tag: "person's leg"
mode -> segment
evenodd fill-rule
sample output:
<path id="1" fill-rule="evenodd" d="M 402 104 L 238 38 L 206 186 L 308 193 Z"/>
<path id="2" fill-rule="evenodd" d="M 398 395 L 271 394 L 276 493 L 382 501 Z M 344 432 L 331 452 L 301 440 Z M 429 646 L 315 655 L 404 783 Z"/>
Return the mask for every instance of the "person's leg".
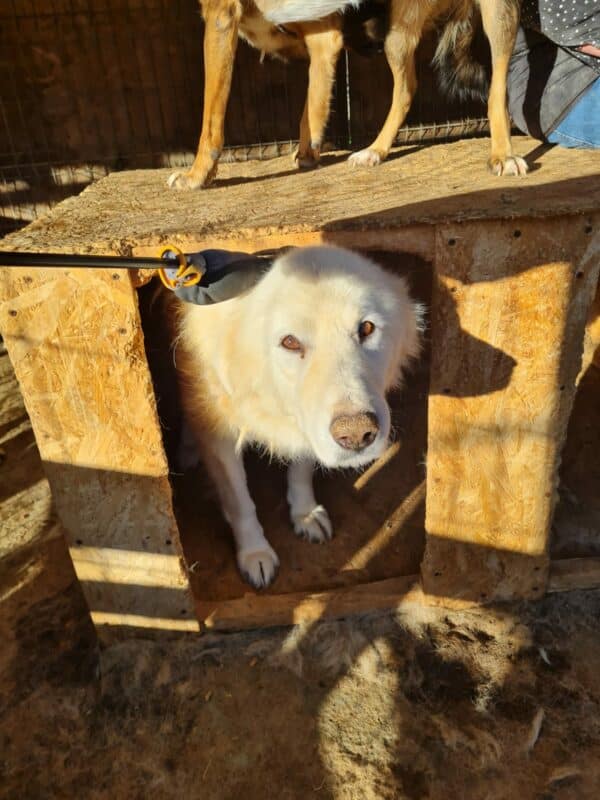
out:
<path id="1" fill-rule="evenodd" d="M 559 124 L 547 137 L 549 142 L 567 147 L 582 148 L 600 148 L 600 78 L 597 78 L 578 100 Z"/>

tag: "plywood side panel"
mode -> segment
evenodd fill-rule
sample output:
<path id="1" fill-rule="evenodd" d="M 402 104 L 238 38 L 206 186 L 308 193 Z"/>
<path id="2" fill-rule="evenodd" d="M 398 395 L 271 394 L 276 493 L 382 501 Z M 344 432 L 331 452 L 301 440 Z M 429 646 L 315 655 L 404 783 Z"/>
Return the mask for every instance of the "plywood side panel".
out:
<path id="1" fill-rule="evenodd" d="M 600 270 L 600 221 L 597 216 L 592 225 L 580 219 L 521 220 L 518 225 L 502 222 L 442 226 L 437 230 L 432 345 L 432 369 L 429 406 L 428 487 L 426 506 L 427 545 L 422 570 L 425 590 L 438 597 L 459 597 L 485 600 L 541 594 L 547 575 L 547 547 L 557 484 L 560 455 L 581 362 L 585 322 Z"/>
<path id="2" fill-rule="evenodd" d="M 183 621 L 196 625 L 180 560 L 178 533 L 172 511 L 170 486 L 151 380 L 146 360 L 136 295 L 126 271 L 3 269 L 1 286 L 0 325 L 26 404 L 59 515 L 66 528 L 74 564 L 94 618 L 101 613 L 103 622 L 121 624 L 123 614 L 147 618 L 150 628 L 154 619 Z M 161 577 L 153 586 L 140 580 L 155 560 L 160 565 L 154 572 Z"/>

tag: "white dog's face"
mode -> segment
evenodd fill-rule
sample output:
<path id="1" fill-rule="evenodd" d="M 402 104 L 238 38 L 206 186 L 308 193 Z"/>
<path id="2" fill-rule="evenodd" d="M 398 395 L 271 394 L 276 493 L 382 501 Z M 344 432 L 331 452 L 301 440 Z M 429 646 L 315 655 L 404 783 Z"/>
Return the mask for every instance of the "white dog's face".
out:
<path id="1" fill-rule="evenodd" d="M 386 391 L 399 382 L 402 368 L 418 350 L 419 308 L 410 300 L 404 280 L 388 273 L 358 254 L 335 248 L 315 247 L 292 251 L 279 260 L 260 284 L 261 303 L 269 312 L 262 317 L 268 346 L 271 350 L 272 382 L 287 413 L 293 417 L 317 459 L 327 467 L 359 467 L 379 457 L 387 446 L 390 433 L 390 412 L 385 397 Z"/>

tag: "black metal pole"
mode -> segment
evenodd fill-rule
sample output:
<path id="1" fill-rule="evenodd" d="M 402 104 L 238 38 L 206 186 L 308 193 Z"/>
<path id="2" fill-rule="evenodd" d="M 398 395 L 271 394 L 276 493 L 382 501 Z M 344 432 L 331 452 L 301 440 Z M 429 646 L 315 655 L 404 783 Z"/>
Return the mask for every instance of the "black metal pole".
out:
<path id="1" fill-rule="evenodd" d="M 172 258 L 107 256 L 53 253 L 13 252 L 0 250 L 0 266 L 13 267 L 31 267 L 62 268 L 66 267 L 89 268 L 136 269 L 145 268 L 150 268 L 154 269 L 168 265 L 176 266 L 178 263 L 176 255 Z"/>

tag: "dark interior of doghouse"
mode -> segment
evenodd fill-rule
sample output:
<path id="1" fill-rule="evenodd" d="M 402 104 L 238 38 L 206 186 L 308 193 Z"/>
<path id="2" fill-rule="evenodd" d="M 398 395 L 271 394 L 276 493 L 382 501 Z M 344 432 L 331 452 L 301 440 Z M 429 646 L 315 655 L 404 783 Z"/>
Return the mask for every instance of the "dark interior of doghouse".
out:
<path id="1" fill-rule="evenodd" d="M 311 544 L 295 536 L 290 524 L 285 496 L 285 467 L 249 450 L 245 460 L 250 489 L 262 525 L 281 562 L 279 573 L 268 593 L 281 594 L 292 592 L 314 592 L 418 573 L 424 546 L 425 457 L 427 430 L 427 398 L 429 371 L 428 343 L 426 334 L 423 355 L 406 376 L 404 388 L 389 395 L 395 439 L 386 456 L 364 471 L 316 472 L 315 485 L 317 500 L 327 507 L 336 531 L 332 542 L 322 545 Z M 153 376 L 159 414 L 170 466 L 175 508 L 184 554 L 191 569 L 191 583 L 196 599 L 204 601 L 227 600 L 243 596 L 249 589 L 238 574 L 232 535 L 219 510 L 218 500 L 202 465 L 181 475 L 175 459 L 181 422 L 172 353 L 160 322 L 160 303 L 154 302 L 158 288 L 153 282 L 139 291 L 147 355 Z M 389 269 L 407 277 L 414 298 L 429 306 L 431 290 L 431 265 L 412 255 L 370 251 L 369 257 Z"/>
<path id="2" fill-rule="evenodd" d="M 559 501 L 556 508 L 551 537 L 551 554 L 553 558 L 573 558 L 600 555 L 600 369 L 591 364 L 580 379 L 568 427 L 566 441 L 562 452 L 560 472 Z"/>

